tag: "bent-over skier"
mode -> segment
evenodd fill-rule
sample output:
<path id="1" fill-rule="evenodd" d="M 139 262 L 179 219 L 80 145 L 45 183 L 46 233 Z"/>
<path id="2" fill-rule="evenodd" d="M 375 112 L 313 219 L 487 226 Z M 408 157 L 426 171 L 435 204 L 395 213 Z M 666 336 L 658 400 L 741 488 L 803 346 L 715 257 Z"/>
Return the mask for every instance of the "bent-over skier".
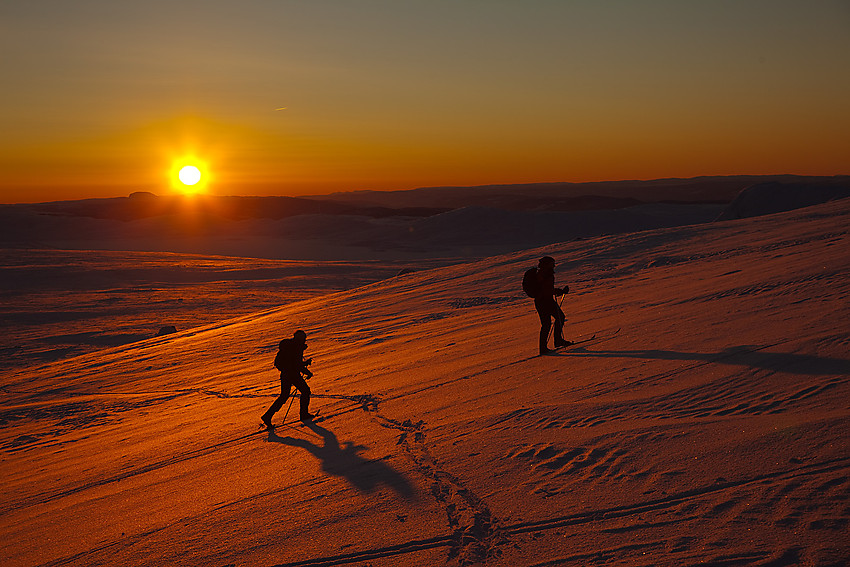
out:
<path id="1" fill-rule="evenodd" d="M 304 359 L 303 354 L 306 349 L 306 332 L 297 329 L 291 339 L 282 339 L 279 344 L 279 350 L 275 358 L 274 366 L 280 370 L 281 394 L 261 418 L 263 422 L 268 428 L 272 428 L 271 418 L 283 405 L 289 397 L 292 385 L 300 392 L 300 421 L 311 421 L 314 416 L 308 412 L 311 391 L 305 380 L 314 376 L 308 368 L 313 359 Z"/>

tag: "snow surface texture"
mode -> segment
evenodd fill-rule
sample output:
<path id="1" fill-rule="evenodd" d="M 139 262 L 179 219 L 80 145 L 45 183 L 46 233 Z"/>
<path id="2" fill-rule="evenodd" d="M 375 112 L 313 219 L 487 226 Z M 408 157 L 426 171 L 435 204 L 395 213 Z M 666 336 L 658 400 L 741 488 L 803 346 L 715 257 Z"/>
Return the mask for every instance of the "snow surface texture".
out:
<path id="1" fill-rule="evenodd" d="M 848 446 L 850 313 L 850 202 L 845 200 L 772 216 L 611 236 L 563 244 L 414 273 L 165 336 L 2 374 L 0 556 L 4 565 L 424 565 L 773 565 L 844 566 L 850 557 L 850 450 Z M 299 328 L 307 330 L 315 408 L 327 419 L 309 426 L 284 425 L 272 432 L 258 431 L 259 417 L 280 391 L 271 363 L 279 340 Z M 522 272 L 545 253 L 558 259 L 557 281 L 571 284 L 564 303 L 567 339 L 598 338 L 552 356 L 536 357 L 538 320 L 519 287 Z"/>
<path id="2" fill-rule="evenodd" d="M 272 308 L 335 291 L 351 289 L 396 275 L 402 270 L 423 269 L 453 263 L 449 259 L 398 263 L 386 262 L 313 262 L 201 256 L 166 253 L 0 249 L 0 295 L 3 299 L 0 316 L 0 370 L 58 360 L 112 346 L 118 346 L 153 337 L 164 325 L 182 330 Z"/>

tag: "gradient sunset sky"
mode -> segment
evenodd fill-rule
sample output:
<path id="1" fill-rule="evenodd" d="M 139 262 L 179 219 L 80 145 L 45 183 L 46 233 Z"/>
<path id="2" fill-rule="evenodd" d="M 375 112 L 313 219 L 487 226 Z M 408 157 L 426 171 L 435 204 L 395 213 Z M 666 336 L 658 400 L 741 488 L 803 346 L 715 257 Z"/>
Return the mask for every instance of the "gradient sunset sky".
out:
<path id="1" fill-rule="evenodd" d="M 850 174 L 850 0 L 672 1 L 436 0 L 421 1 L 239 0 L 3 0 L 0 4 L 0 203 L 127 195 L 133 191 L 173 192 L 174 167 L 190 160 L 202 167 L 208 193 L 239 195 L 301 195 L 365 189 L 407 189 L 421 186 L 554 181 L 587 181 L 736 174 Z"/>

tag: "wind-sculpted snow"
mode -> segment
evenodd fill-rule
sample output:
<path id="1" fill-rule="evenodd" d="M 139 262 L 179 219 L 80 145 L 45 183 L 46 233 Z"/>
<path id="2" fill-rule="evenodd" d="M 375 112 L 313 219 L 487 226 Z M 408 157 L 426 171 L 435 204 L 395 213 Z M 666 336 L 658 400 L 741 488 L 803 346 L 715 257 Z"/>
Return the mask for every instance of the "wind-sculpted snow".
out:
<path id="1" fill-rule="evenodd" d="M 0 419 L 0 555 L 5 565 L 422 566 L 606 565 L 645 566 L 713 565 L 838 566 L 850 557 L 846 535 L 850 520 L 850 407 L 850 304 L 850 203 L 846 200 L 764 217 L 604 236 L 416 271 L 239 313 L 170 334 L 2 372 Z M 321 419 L 306 425 L 281 411 L 273 431 L 260 430 L 260 416 L 279 393 L 278 375 L 272 367 L 277 342 L 297 329 L 306 330 L 313 371 L 311 407 Z M 545 254 L 557 258 L 556 282 L 568 283 L 566 337 L 578 343 L 548 356 L 537 356 L 538 316 L 520 288 L 521 273 Z M 147 302 L 140 296 L 126 305 L 143 311 Z M 52 335 L 73 334 L 58 321 Z"/>

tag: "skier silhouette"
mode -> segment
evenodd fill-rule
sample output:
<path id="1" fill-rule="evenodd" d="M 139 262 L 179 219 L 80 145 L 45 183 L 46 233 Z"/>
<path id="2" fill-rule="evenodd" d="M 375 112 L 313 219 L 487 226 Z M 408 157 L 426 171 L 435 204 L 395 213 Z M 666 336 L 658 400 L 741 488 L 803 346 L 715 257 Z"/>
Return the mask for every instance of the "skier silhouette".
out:
<path id="1" fill-rule="evenodd" d="M 552 318 L 555 322 L 555 339 L 554 344 L 556 348 L 567 346 L 573 343 L 565 340 L 562 335 L 565 318 L 564 314 L 554 297 L 563 295 L 569 291 L 568 285 L 561 289 L 555 287 L 554 273 L 555 269 L 555 260 L 549 256 L 544 256 L 538 262 L 536 291 L 534 297 L 534 305 L 540 319 L 541 325 L 539 336 L 539 351 L 541 355 L 551 352 L 548 348 L 548 339 L 552 324 Z"/>
<path id="2" fill-rule="evenodd" d="M 279 350 L 275 358 L 274 365 L 280 370 L 281 394 L 261 418 L 264 424 L 269 428 L 273 428 L 271 421 L 272 416 L 280 409 L 289 397 L 292 385 L 300 392 L 300 421 L 311 421 L 314 416 L 308 412 L 311 391 L 302 374 L 308 379 L 314 375 L 308 368 L 313 359 L 303 359 L 303 353 L 306 348 L 306 332 L 297 329 L 291 339 L 282 339 L 279 344 Z"/>

